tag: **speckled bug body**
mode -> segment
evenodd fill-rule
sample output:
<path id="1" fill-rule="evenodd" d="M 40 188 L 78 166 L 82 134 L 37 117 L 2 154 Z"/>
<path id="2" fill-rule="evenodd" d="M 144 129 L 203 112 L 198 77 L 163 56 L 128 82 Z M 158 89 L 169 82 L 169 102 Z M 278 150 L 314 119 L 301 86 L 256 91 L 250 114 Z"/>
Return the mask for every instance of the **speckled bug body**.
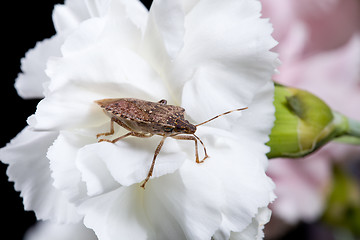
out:
<path id="1" fill-rule="evenodd" d="M 105 99 L 96 101 L 104 110 L 109 117 L 114 118 L 114 121 L 120 125 L 125 125 L 133 131 L 140 133 L 163 135 L 171 136 L 172 135 L 181 133 L 188 134 L 192 134 L 196 132 L 196 127 L 187 121 L 184 117 L 185 109 L 179 106 L 167 105 L 167 100 L 162 100 L 156 103 L 132 98 L 122 98 L 118 99 Z"/>
<path id="2" fill-rule="evenodd" d="M 203 142 L 195 134 L 197 126 L 204 124 L 220 116 L 236 111 L 243 110 L 247 108 L 236 109 L 216 116 L 200 124 L 194 125 L 187 121 L 184 116 L 185 109 L 181 107 L 172 105 L 167 105 L 167 100 L 161 100 L 158 102 L 153 102 L 132 98 L 118 98 L 114 99 L 103 99 L 95 101 L 111 119 L 110 128 L 109 132 L 97 134 L 97 138 L 101 136 L 106 136 L 114 134 L 114 122 L 121 126 L 130 132 L 113 140 L 101 139 L 98 142 L 105 141 L 114 143 L 128 136 L 132 136 L 144 138 L 150 137 L 156 134 L 163 137 L 156 149 L 148 175 L 142 184 L 141 187 L 145 188 L 145 185 L 151 177 L 154 167 L 156 158 L 160 151 L 166 138 L 170 137 L 181 140 L 193 140 L 195 143 L 195 157 L 197 163 L 202 163 L 208 156 Z M 197 141 L 199 140 L 203 147 L 205 155 L 203 159 L 199 161 Z"/>

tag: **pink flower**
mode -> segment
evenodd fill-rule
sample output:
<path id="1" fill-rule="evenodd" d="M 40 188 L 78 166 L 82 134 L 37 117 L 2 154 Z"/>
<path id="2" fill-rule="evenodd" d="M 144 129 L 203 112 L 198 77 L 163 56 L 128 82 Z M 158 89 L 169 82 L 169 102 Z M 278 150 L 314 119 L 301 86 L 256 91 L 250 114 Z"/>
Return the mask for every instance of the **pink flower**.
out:
<path id="1" fill-rule="evenodd" d="M 274 38 L 280 42 L 276 49 L 279 53 L 282 65 L 279 69 L 279 74 L 274 77 L 277 82 L 307 90 L 315 94 L 327 102 L 331 108 L 353 118 L 360 120 L 360 113 L 358 104 L 360 100 L 360 77 L 359 73 L 360 59 L 360 2 L 355 0 L 320 0 L 316 1 L 276 0 L 272 1 L 263 1 L 263 16 L 269 17 L 274 26 Z M 268 175 L 272 177 L 277 186 L 276 193 L 278 198 L 272 206 L 274 216 L 278 217 L 289 224 L 294 224 L 301 220 L 306 221 L 311 221 L 317 218 L 322 213 L 331 182 L 331 165 L 334 160 L 346 160 L 349 154 L 360 154 L 360 148 L 331 143 L 316 153 L 304 159 L 278 159 L 270 161 Z"/>
<path id="2" fill-rule="evenodd" d="M 331 50 L 344 45 L 352 38 L 354 33 L 360 29 L 359 1 L 355 0 L 319 0 L 315 1 L 309 0 L 298 1 L 294 0 L 275 0 L 271 1 L 262 1 L 263 5 L 263 16 L 270 18 L 275 30 L 273 36 L 280 42 L 276 48 L 279 52 L 284 64 L 288 63 L 295 60 L 301 60 L 305 58 L 322 52 Z"/>

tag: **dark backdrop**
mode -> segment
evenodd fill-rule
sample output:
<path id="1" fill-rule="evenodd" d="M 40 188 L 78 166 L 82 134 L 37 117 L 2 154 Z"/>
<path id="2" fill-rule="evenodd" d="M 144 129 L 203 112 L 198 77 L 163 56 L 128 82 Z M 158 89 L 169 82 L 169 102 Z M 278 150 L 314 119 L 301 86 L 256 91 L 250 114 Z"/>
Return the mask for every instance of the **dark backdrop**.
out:
<path id="1" fill-rule="evenodd" d="M 37 41 L 51 37 L 55 32 L 52 22 L 51 15 L 54 4 L 63 2 L 61 1 L 48 0 L 44 1 L 4 1 L 1 7 L 2 11 L 1 18 L 2 33 L 1 34 L 2 44 L 1 58 L 2 60 L 0 93 L 1 101 L 1 128 L 0 147 L 4 146 L 19 132 L 26 126 L 26 118 L 35 112 L 36 106 L 39 100 L 24 100 L 18 96 L 14 87 L 14 81 L 20 71 L 20 60 L 25 54 L 27 50 L 34 47 Z M 1 196 L 0 200 L 1 212 L 1 232 L 4 239 L 20 240 L 25 232 L 36 220 L 33 212 L 25 212 L 19 193 L 14 190 L 13 183 L 8 182 L 6 171 L 7 165 L 0 163 L 0 170 Z"/>

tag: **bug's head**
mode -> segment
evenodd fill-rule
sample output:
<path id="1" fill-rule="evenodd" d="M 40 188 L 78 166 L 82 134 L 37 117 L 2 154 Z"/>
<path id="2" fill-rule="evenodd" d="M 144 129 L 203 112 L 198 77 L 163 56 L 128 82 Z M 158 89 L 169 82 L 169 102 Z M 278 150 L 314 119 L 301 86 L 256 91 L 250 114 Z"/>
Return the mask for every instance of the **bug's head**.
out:
<path id="1" fill-rule="evenodd" d="M 186 120 L 181 120 L 183 121 L 177 121 L 175 125 L 174 132 L 178 133 L 189 134 L 194 134 L 196 131 L 196 126 L 190 123 Z"/>

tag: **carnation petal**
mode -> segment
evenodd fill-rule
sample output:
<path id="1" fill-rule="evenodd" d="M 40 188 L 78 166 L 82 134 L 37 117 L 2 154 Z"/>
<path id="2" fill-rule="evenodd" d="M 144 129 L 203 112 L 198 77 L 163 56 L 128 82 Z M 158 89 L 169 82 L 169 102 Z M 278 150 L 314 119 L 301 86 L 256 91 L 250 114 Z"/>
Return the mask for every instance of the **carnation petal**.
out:
<path id="1" fill-rule="evenodd" d="M 164 175 L 163 177 L 151 180 L 148 185 L 145 191 L 144 202 L 149 220 L 153 229 L 152 233 L 155 235 L 150 239 L 172 239 L 177 240 L 186 239 L 190 240 L 203 239 L 210 239 L 221 222 L 221 205 L 223 200 L 222 191 L 218 179 L 214 178 L 212 174 L 202 164 L 198 164 L 193 161 L 186 161 L 179 170 L 173 174 Z"/>
<path id="2" fill-rule="evenodd" d="M 15 83 L 15 87 L 19 95 L 24 98 L 44 98 L 44 89 L 43 84 L 51 79 L 45 74 L 46 62 L 50 56 L 61 56 L 60 47 L 64 40 L 63 41 L 64 35 L 58 34 L 50 38 L 37 43 L 35 47 L 27 52 L 25 56 L 21 61 L 21 68 L 22 72 L 18 76 Z"/>
<path id="3" fill-rule="evenodd" d="M 218 134 L 214 140 L 210 129 L 204 129 L 199 135 L 205 143 L 207 142 L 208 151 L 211 159 L 206 166 L 209 171 L 222 182 L 222 186 L 224 193 L 225 202 L 222 210 L 223 216 L 223 224 L 225 228 L 235 232 L 240 232 L 246 228 L 250 223 L 252 218 L 255 217 L 259 207 L 266 207 L 274 198 L 273 191 L 274 185 L 270 178 L 265 175 L 265 167 L 261 161 L 253 161 L 259 157 L 253 154 L 254 150 L 252 145 L 248 143 L 244 144 L 238 139 L 234 139 L 222 137 Z"/>
<path id="4" fill-rule="evenodd" d="M 98 240 L 98 239 L 92 230 L 86 228 L 82 223 L 72 224 L 58 224 L 48 221 L 39 222 L 28 230 L 23 240 L 49 240 L 47 239 L 56 240 L 74 240 L 72 239 L 81 240 Z"/>
<path id="5" fill-rule="evenodd" d="M 146 22 L 147 10 L 144 6 L 140 1 L 127 0 L 119 1 L 108 1 L 110 0 L 102 1 L 88 1 L 82 0 L 78 1 L 74 0 L 68 0 L 62 5 L 59 4 L 55 6 L 53 14 L 53 21 L 57 32 L 61 32 L 76 28 L 80 23 L 90 18 L 103 17 L 110 11 L 116 12 L 118 10 L 116 6 L 120 6 L 121 5 L 126 7 L 126 14 L 122 16 L 118 14 L 119 17 L 127 16 L 138 28 L 143 28 Z"/>
<path id="6" fill-rule="evenodd" d="M 51 61 L 48 68 L 48 73 L 52 80 L 49 91 L 46 98 L 39 103 L 35 116 L 29 123 L 37 129 L 62 129 L 92 127 L 103 123 L 107 119 L 100 108 L 94 101 L 105 98 L 134 97 L 142 99 L 157 101 L 160 99 L 169 98 L 165 87 L 157 75 L 146 62 L 133 52 L 120 47 L 109 48 L 105 43 L 70 56 Z"/>
<path id="7" fill-rule="evenodd" d="M 149 23 L 149 28 L 154 28 L 153 30 L 157 29 L 162 37 L 162 40 L 166 50 L 170 58 L 174 58 L 182 46 L 184 41 L 182 41 L 185 30 L 184 27 L 184 15 L 181 4 L 181 1 L 177 0 L 173 1 L 167 1 L 155 0 L 152 5 L 150 10 Z M 151 42 L 147 40 L 145 35 L 144 42 Z M 150 25 L 155 24 L 155 27 Z"/>
<path id="8" fill-rule="evenodd" d="M 55 28 L 58 33 L 64 33 L 75 28 L 83 21 L 89 18 L 90 18 L 90 16 L 89 9 L 87 8 L 84 0 L 79 1 L 69 0 L 64 4 L 61 4 L 55 5 L 52 17 L 54 25 Z"/>
<path id="9" fill-rule="evenodd" d="M 244 136 L 244 144 L 251 142 L 252 146 L 257 149 L 252 152 L 257 155 L 257 159 L 264 163 L 265 169 L 268 163 L 268 158 L 264 155 L 269 151 L 269 147 L 264 144 L 269 141 L 269 135 L 273 126 L 275 118 L 275 108 L 272 103 L 273 103 L 274 93 L 274 83 L 270 81 L 256 91 L 253 99 L 249 105 L 247 110 L 243 112 L 241 117 L 238 122 L 234 124 L 232 130 L 237 132 L 243 136 Z"/>
<path id="10" fill-rule="evenodd" d="M 126 7 L 126 15 L 133 23 L 134 24 L 143 31 L 144 31 L 145 27 L 146 27 L 146 23 L 148 16 L 148 11 L 144 5 L 139 1 L 128 0 L 124 0 L 120 2 Z M 112 1 L 115 2 L 111 4 L 118 4 L 119 1 Z M 112 7 L 113 11 L 116 15 L 116 11 L 114 11 L 114 7 Z"/>
<path id="11" fill-rule="evenodd" d="M 121 186 L 111 175 L 108 168 L 98 155 L 101 155 L 101 152 L 96 152 L 97 148 L 93 149 L 89 146 L 97 145 L 95 144 L 89 145 L 82 148 L 78 151 L 76 159 L 76 165 L 78 169 L 81 174 L 82 181 L 86 182 L 87 192 L 87 196 L 92 196 L 108 192 L 113 190 Z"/>
<path id="12" fill-rule="evenodd" d="M 230 239 L 231 240 L 255 240 L 253 239 L 259 240 L 263 239 L 264 235 L 263 230 L 265 224 L 269 222 L 271 214 L 271 210 L 267 208 L 260 208 L 258 213 L 251 223 L 244 231 L 240 232 L 235 232 L 231 234 Z"/>
<path id="13" fill-rule="evenodd" d="M 27 127 L 5 147 L 0 150 L 0 157 L 3 162 L 9 165 L 7 172 L 10 181 L 15 182 L 15 189 L 21 192 L 24 202 L 25 210 L 31 210 L 35 211 L 37 218 L 46 220 L 50 219 L 57 222 L 78 222 L 82 217 L 78 215 L 75 206 L 68 202 L 67 199 L 62 192 L 53 187 L 53 180 L 50 175 L 49 161 L 46 157 L 47 150 L 57 136 L 58 132 L 34 132 Z"/>
<path id="14" fill-rule="evenodd" d="M 184 87 L 182 94 L 182 105 L 188 109 L 188 114 L 197 121 L 201 121 L 205 116 L 210 116 L 215 112 L 220 113 L 232 109 L 249 105 L 257 89 L 269 81 L 277 64 L 276 54 L 268 51 L 277 44 L 270 35 L 272 31 L 271 25 L 264 19 L 260 19 L 260 3 L 256 1 L 240 1 L 229 0 L 225 1 L 200 1 L 187 16 L 185 26 L 187 30 L 184 40 L 184 46 L 175 60 L 170 75 L 176 90 Z M 199 104 L 199 108 L 188 108 L 195 103 Z M 201 24 L 206 23 L 206 28 Z M 203 42 L 200 46 L 198 41 Z M 224 14 L 229 17 L 224 18 Z"/>
<path id="15" fill-rule="evenodd" d="M 62 131 L 49 149 L 47 155 L 50 160 L 50 167 L 52 172 L 52 176 L 54 180 L 54 187 L 55 187 L 64 193 L 64 194 L 71 202 L 75 202 L 82 198 L 86 197 L 86 188 L 85 184 L 81 180 L 81 174 L 77 168 L 75 160 L 78 151 L 81 147 L 94 141 L 94 138 L 90 138 L 76 134 L 70 132 Z"/>
<path id="16" fill-rule="evenodd" d="M 91 127 L 99 124 L 106 119 L 106 117 L 98 106 L 93 102 L 97 99 L 105 98 L 104 96 L 85 90 L 78 86 L 73 85 L 62 89 L 63 90 L 52 93 L 51 96 L 45 98 L 39 102 L 36 113 L 29 118 L 28 121 L 29 125 L 37 130 L 54 130 L 69 129 L 83 127 Z"/>
<path id="17" fill-rule="evenodd" d="M 121 185 L 128 186 L 133 184 L 142 182 L 148 174 L 151 165 L 155 150 L 160 141 L 161 137 L 153 136 L 155 137 L 145 139 L 139 138 L 129 137 L 120 141 L 115 144 L 105 142 L 89 145 L 80 150 L 78 161 L 80 165 L 84 167 L 83 170 L 90 169 L 89 163 L 85 157 L 87 154 L 93 155 L 94 161 L 101 162 L 106 165 L 108 170 L 116 181 L 118 181 Z M 186 155 L 180 151 L 174 140 L 169 138 L 165 141 L 164 145 L 156 159 L 155 168 L 153 173 L 153 177 L 158 177 L 173 172 L 178 169 L 186 158 Z M 100 173 L 96 173 L 98 178 Z M 90 182 L 87 182 L 89 187 Z M 98 169 L 92 169 L 96 171 Z"/>
<path id="18" fill-rule="evenodd" d="M 144 213 L 142 206 L 142 199 L 143 189 L 136 185 L 128 187 L 122 187 L 110 192 L 97 196 L 86 201 L 79 206 L 79 211 L 85 215 L 84 220 L 85 226 L 94 230 L 99 239 L 104 240 L 109 240 L 116 239 L 120 236 L 124 239 L 136 239 L 138 240 L 147 239 L 146 226 L 146 216 Z"/>
<path id="19" fill-rule="evenodd" d="M 173 174 L 168 174 L 150 181 L 144 190 L 137 185 L 120 188 L 111 192 L 97 196 L 86 201 L 80 205 L 80 210 L 85 216 L 85 225 L 93 229 L 101 240 L 113 239 L 120 235 L 126 239 L 172 239 L 176 240 L 187 239 L 191 240 L 200 239 L 209 239 L 213 235 L 216 228 L 221 222 L 220 206 L 221 202 L 221 195 L 217 195 L 220 186 L 210 174 L 200 168 L 198 164 L 188 162 L 178 171 Z M 208 191 L 209 187 L 215 191 Z"/>
<path id="20" fill-rule="evenodd" d="M 164 67 L 162 67 L 175 57 L 180 49 L 183 45 L 183 36 L 185 31 L 184 26 L 184 14 L 180 0 L 167 1 L 155 0 L 150 8 L 149 17 L 142 42 L 141 51 L 143 56 L 152 64 L 153 68 L 161 74 L 165 74 Z"/>
<path id="21" fill-rule="evenodd" d="M 106 15 L 100 18 L 92 18 L 80 23 L 76 30 L 69 35 L 61 49 L 64 56 L 68 56 L 70 55 L 88 48 L 94 47 L 101 42 L 107 42 L 102 44 L 108 46 L 112 44 L 120 46 L 123 48 L 127 48 L 135 50 L 141 39 L 141 29 L 131 20 L 131 16 L 127 16 L 129 11 L 136 15 L 140 15 L 144 18 L 146 13 L 140 14 L 138 8 L 132 5 L 128 6 L 124 2 L 116 1 L 111 1 L 106 4 L 107 6 Z"/>

